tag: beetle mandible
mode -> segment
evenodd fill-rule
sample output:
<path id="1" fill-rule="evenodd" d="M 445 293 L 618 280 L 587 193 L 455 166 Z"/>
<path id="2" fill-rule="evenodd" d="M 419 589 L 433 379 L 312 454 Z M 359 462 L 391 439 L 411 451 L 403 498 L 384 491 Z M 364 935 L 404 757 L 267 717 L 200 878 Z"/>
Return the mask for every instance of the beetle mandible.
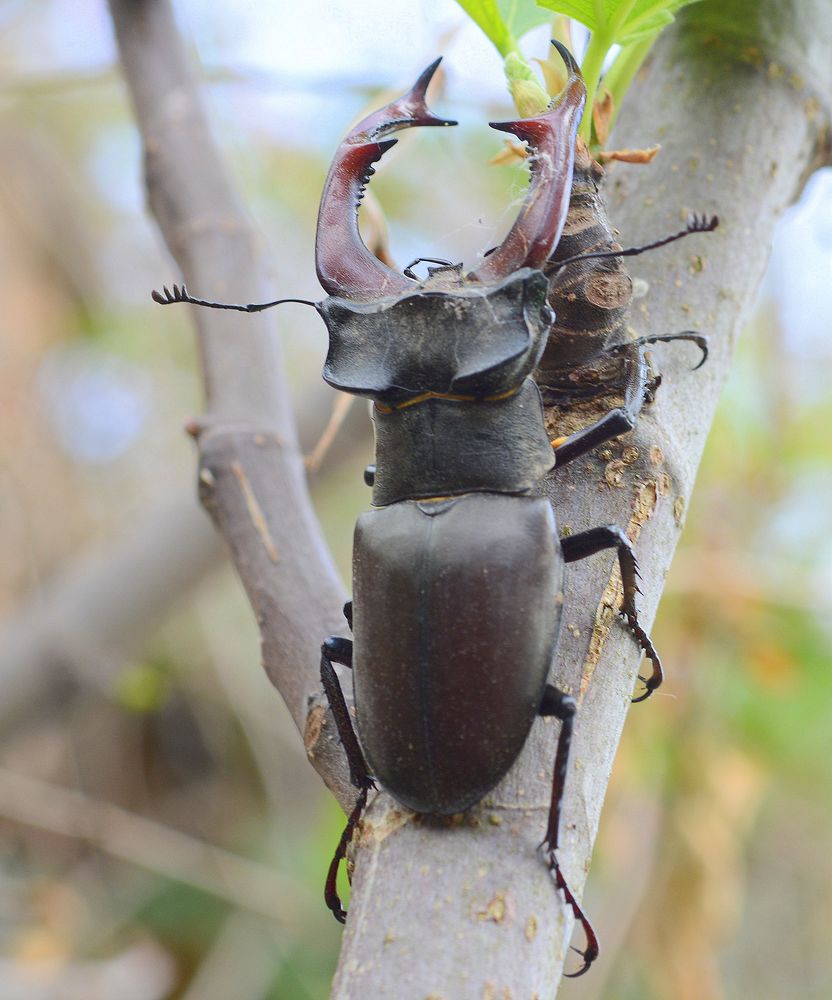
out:
<path id="1" fill-rule="evenodd" d="M 536 716 L 555 716 L 561 721 L 543 849 L 549 870 L 587 936 L 580 976 L 599 955 L 598 939 L 561 873 L 557 858 L 561 810 L 576 710 L 575 699 L 547 681 L 559 634 L 564 564 L 615 548 L 623 581 L 623 612 L 642 649 L 655 658 L 653 646 L 637 619 L 636 601 L 638 570 L 631 544 L 621 528 L 610 524 L 559 539 L 552 508 L 537 489 L 556 462 L 569 461 L 623 431 L 614 421 L 588 436 L 578 430 L 555 453 L 545 430 L 540 392 L 532 378 L 554 323 L 544 267 L 557 246 L 569 207 L 576 134 L 587 94 L 578 66 L 566 48 L 555 42 L 569 74 L 562 95 L 543 115 L 491 126 L 524 139 L 531 149 L 530 185 L 517 219 L 502 244 L 466 274 L 460 264 L 431 268 L 421 283 L 409 268 L 400 274 L 370 254 L 359 233 L 356 212 L 374 163 L 396 142 L 389 134 L 409 127 L 454 125 L 430 112 L 424 97 L 440 59 L 426 69 L 408 93 L 358 122 L 338 147 L 323 190 L 316 237 L 316 269 L 327 297 L 315 306 L 330 332 L 323 377 L 333 388 L 372 399 L 377 459 L 368 480 L 373 489 L 373 506 L 356 524 L 353 555 L 353 600 L 344 608 L 353 639 L 331 637 L 322 644 L 320 674 L 358 794 L 329 870 L 325 890 L 326 903 L 340 921 L 346 918 L 336 887 L 337 872 L 375 782 L 414 812 L 449 816 L 479 801 L 504 776 L 521 752 Z M 152 296 L 159 303 L 183 302 L 253 312 L 290 300 L 243 305 L 208 302 L 176 285 Z M 352 668 L 357 726 L 354 726 L 333 664 Z"/>

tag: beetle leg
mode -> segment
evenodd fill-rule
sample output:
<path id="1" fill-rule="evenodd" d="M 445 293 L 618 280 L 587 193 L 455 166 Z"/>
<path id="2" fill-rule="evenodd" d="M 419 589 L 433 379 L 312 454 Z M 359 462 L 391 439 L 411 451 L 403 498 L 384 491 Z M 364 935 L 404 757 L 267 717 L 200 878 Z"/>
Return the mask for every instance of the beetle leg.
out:
<path id="1" fill-rule="evenodd" d="M 452 262 L 442 258 L 417 257 L 413 260 L 403 269 L 402 273 L 407 277 L 418 282 L 420 280 L 413 270 L 416 265 L 422 262 L 426 262 L 441 265 L 441 269 L 447 268 L 452 269 L 460 267 L 462 265 L 456 265 Z M 436 269 L 428 269 L 429 272 Z"/>
<path id="2" fill-rule="evenodd" d="M 638 591 L 638 565 L 630 541 L 620 527 L 612 525 L 592 529 L 560 539 L 564 562 L 572 562 L 585 558 L 605 549 L 616 548 L 622 580 L 624 594 L 621 612 L 638 643 L 652 664 L 652 671 L 649 677 L 638 676 L 645 683 L 645 691 L 632 702 L 644 701 L 662 684 L 663 670 L 659 656 L 649 636 L 639 623 L 635 601 Z"/>
<path id="3" fill-rule="evenodd" d="M 637 356 L 624 359 L 626 380 L 623 406 L 611 410 L 594 423 L 572 434 L 553 446 L 555 451 L 556 469 L 590 451 L 594 448 L 633 429 L 640 411 L 644 403 L 647 386 L 647 365 L 642 351 L 637 348 Z"/>
<path id="4" fill-rule="evenodd" d="M 346 853 L 366 804 L 369 788 L 365 787 L 360 790 L 354 807 L 349 816 L 327 873 L 324 896 L 326 904 L 336 919 L 341 923 L 345 923 L 348 910 L 344 910 L 337 890 L 337 877 L 341 861 L 346 857 Z"/>
<path id="5" fill-rule="evenodd" d="M 689 341 L 695 343 L 702 351 L 702 358 L 692 370 L 696 370 L 704 364 L 709 355 L 708 338 L 696 331 L 683 331 L 679 333 L 647 336 L 631 341 L 606 347 L 599 356 L 617 354 L 635 349 L 638 353 L 637 358 L 628 358 L 624 361 L 627 366 L 624 405 L 610 411 L 597 421 L 560 441 L 555 447 L 556 465 L 560 467 L 607 441 L 633 429 L 639 413 L 645 402 L 651 401 L 657 385 L 647 382 L 647 366 L 642 350 L 644 346 L 660 342 Z"/>
<path id="6" fill-rule="evenodd" d="M 575 949 L 582 957 L 584 964 L 577 972 L 564 974 L 573 979 L 584 974 L 599 955 L 600 948 L 597 936 L 591 924 L 572 893 L 562 873 L 556 855 L 559 844 L 561 814 L 570 749 L 574 727 L 574 719 L 577 707 L 574 699 L 551 684 L 547 684 L 539 711 L 542 717 L 553 716 L 561 720 L 562 725 L 558 741 L 553 775 L 552 792 L 546 835 L 541 847 L 545 848 L 549 869 L 554 879 L 556 887 L 563 892 L 565 900 L 572 910 L 575 919 L 581 923 L 586 939 L 586 948 L 582 951 Z"/>
<path id="7" fill-rule="evenodd" d="M 689 341 L 694 343 L 701 349 L 702 357 L 698 363 L 692 370 L 698 370 L 707 360 L 709 353 L 709 344 L 708 337 L 696 331 L 683 331 L 677 333 L 658 335 L 645 336 L 632 341 L 606 347 L 602 354 L 615 354 L 632 347 L 639 347 L 661 342 L 666 343 L 677 341 Z"/>
<path id="8" fill-rule="evenodd" d="M 346 917 L 337 889 L 337 877 L 340 864 L 346 854 L 366 803 L 369 790 L 375 787 L 355 732 L 339 680 L 333 666 L 333 661 L 352 666 L 352 641 L 341 638 L 328 638 L 322 646 L 320 669 L 322 683 L 349 763 L 351 783 L 360 791 L 337 846 L 327 874 L 324 896 L 326 904 L 338 921 L 344 924 Z"/>
<path id="9" fill-rule="evenodd" d="M 353 644 L 351 640 L 339 637 L 329 637 L 323 644 L 323 649 L 330 665 L 336 663 L 352 669 L 352 656 Z M 344 614 L 351 629 L 351 601 L 344 605 Z M 322 675 L 322 681 L 326 690 L 326 682 Z M 350 611 L 346 612 L 349 606 Z"/>

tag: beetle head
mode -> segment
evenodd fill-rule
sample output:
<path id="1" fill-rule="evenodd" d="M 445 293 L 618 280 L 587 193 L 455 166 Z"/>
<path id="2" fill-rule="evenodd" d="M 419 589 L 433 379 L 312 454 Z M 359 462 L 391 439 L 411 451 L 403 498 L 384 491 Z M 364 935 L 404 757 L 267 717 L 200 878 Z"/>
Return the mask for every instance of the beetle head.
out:
<path id="1" fill-rule="evenodd" d="M 323 372 L 324 379 L 336 389 L 393 404 L 427 393 L 475 397 L 498 395 L 516 388 L 537 365 L 554 317 L 547 303 L 548 282 L 541 270 L 523 268 L 488 286 L 467 282 L 453 287 L 410 284 L 410 293 L 364 303 L 330 295 L 318 308 L 329 330 L 329 349 Z"/>

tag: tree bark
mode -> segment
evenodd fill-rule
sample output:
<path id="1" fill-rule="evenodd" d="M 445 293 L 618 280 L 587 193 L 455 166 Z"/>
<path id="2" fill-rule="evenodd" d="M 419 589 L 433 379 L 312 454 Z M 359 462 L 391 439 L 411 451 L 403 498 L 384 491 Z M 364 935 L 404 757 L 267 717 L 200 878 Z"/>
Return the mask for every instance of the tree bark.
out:
<path id="1" fill-rule="evenodd" d="M 563 531 L 610 523 L 626 526 L 642 566 L 641 620 L 650 625 L 682 522 L 705 439 L 737 336 L 762 277 L 774 222 L 796 196 L 810 170 L 828 156 L 828 107 L 832 25 L 820 0 L 799 4 L 761 0 L 750 15 L 742 0 L 693 6 L 664 37 L 630 96 L 610 146 L 647 146 L 658 138 L 666 147 L 651 167 L 615 167 L 608 187 L 611 218 L 629 244 L 672 230 L 690 210 L 720 214 L 717 234 L 693 237 L 635 262 L 631 271 L 649 282 L 649 296 L 634 309 L 632 323 L 640 335 L 694 328 L 710 334 L 712 353 L 706 368 L 692 374 L 692 356 L 676 345 L 653 352 L 664 378 L 656 403 L 645 412 L 635 433 L 560 471 L 547 486 Z M 554 997 L 573 923 L 536 850 L 545 828 L 557 723 L 541 720 L 512 772 L 486 800 L 452 823 L 414 817 L 383 793 L 372 800 L 356 844 L 352 901 L 333 997 L 392 997 L 401 1000 Z M 335 731 L 317 695 L 317 649 L 323 635 L 343 631 L 338 610 L 343 596 L 308 504 L 269 314 L 245 318 L 244 337 L 232 315 L 197 313 L 209 404 L 199 439 L 202 498 L 226 537 L 261 627 L 265 667 L 305 734 L 310 760 L 346 806 L 353 801 Z M 213 147 L 166 0 L 110 0 L 125 69 L 145 142 L 151 207 L 187 280 L 206 297 L 266 298 L 265 265 Z M 573 890 L 582 892 L 605 790 L 637 671 L 639 649 L 615 618 L 620 595 L 611 557 L 598 556 L 568 569 L 564 628 L 552 679 L 579 696 L 580 708 L 568 783 L 561 860 Z M 660 701 L 641 711 L 661 711 Z"/>

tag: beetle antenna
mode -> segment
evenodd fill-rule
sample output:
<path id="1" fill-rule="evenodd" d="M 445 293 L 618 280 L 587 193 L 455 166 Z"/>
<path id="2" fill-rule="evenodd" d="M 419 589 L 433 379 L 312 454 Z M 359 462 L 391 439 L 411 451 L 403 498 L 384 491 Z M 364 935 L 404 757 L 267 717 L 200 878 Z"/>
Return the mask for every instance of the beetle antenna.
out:
<path id="1" fill-rule="evenodd" d="M 404 268 L 402 273 L 407 277 L 418 282 L 419 278 L 412 269 L 421 262 L 434 263 L 449 268 L 457 266 L 448 260 L 439 258 L 419 257 L 412 261 Z"/>
<path id="2" fill-rule="evenodd" d="M 184 283 L 180 286 L 173 284 L 172 291 L 163 285 L 163 293 L 152 289 L 151 296 L 156 303 L 163 305 L 178 303 L 188 303 L 205 307 L 253 313 L 265 310 L 277 305 L 287 303 L 298 303 L 308 305 L 318 309 L 319 304 L 310 300 L 295 298 L 286 298 L 263 303 L 235 304 L 210 301 L 193 297 L 188 292 Z"/>
<path id="3" fill-rule="evenodd" d="M 650 250 L 661 247 L 692 234 L 715 231 L 719 224 L 718 216 L 714 215 L 709 218 L 704 215 L 692 214 L 685 229 L 665 238 L 642 246 L 628 248 L 621 250 L 601 251 L 577 255 L 558 261 L 549 261 L 557 270 L 578 261 L 601 258 L 635 256 Z"/>

